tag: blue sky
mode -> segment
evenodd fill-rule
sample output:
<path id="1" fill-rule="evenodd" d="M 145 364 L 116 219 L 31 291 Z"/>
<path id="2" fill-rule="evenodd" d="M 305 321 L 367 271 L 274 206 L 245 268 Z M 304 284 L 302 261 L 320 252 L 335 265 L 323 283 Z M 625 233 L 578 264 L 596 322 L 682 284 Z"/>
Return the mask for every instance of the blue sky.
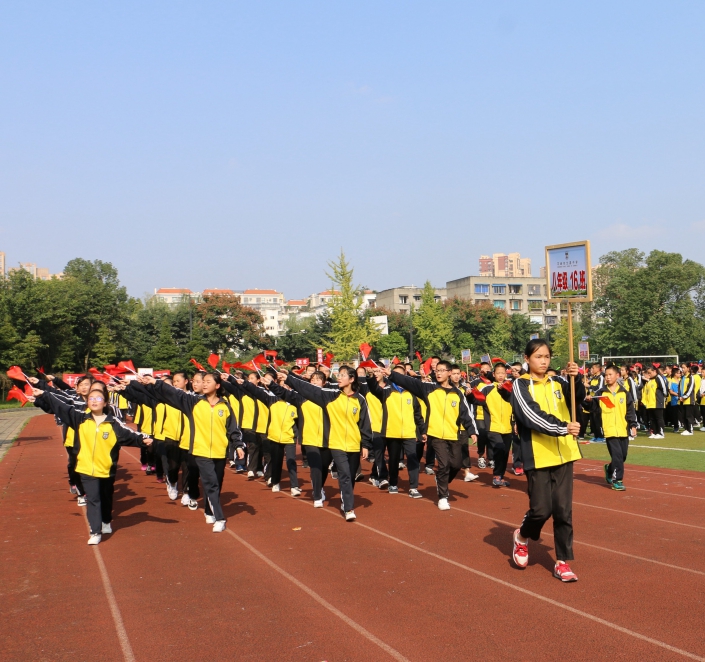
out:
<path id="1" fill-rule="evenodd" d="M 113 262 L 123 282 L 136 297 L 161 286 L 278 288 L 293 299 L 326 288 L 325 264 L 344 247 L 360 283 L 378 289 L 430 280 L 436 285 L 477 272 L 479 254 L 514 250 L 533 258 L 537 276 L 545 244 L 590 238 L 594 255 L 629 247 L 670 249 L 703 263 L 700 247 L 705 241 L 705 4 L 701 2 L 327 2 L 2 2 L 0 41 L 0 245 L 10 265 L 29 260 L 58 272 L 73 256 Z"/>

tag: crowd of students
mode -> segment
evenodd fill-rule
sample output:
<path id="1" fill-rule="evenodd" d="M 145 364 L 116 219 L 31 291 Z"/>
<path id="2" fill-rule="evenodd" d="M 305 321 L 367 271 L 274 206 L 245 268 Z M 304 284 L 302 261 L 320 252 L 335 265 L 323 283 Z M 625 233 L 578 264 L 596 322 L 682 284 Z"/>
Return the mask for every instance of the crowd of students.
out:
<path id="1" fill-rule="evenodd" d="M 556 557 L 554 575 L 566 583 L 577 580 L 568 563 L 573 560 L 572 521 L 573 462 L 581 457 L 579 440 L 590 426 L 594 442 L 606 441 L 612 461 L 605 466 L 605 478 L 613 489 L 623 491 L 624 460 L 638 427 L 651 430 L 651 438 L 663 438 L 665 421 L 684 434 L 692 434 L 695 425 L 702 424 L 703 385 L 698 366 L 591 366 L 585 375 L 574 362 L 558 374 L 551 368 L 551 349 L 544 340 L 532 340 L 526 347 L 524 363 L 482 363 L 465 372 L 457 365 L 433 356 L 428 374 L 416 374 L 411 364 L 358 368 L 342 365 L 334 381 L 327 365 L 308 366 L 299 373 L 270 365 L 256 371 L 176 373 L 165 377 L 111 378 L 107 384 L 87 374 L 71 387 L 55 376 L 31 378 L 34 404 L 55 415 L 62 428 L 68 459 L 68 479 L 79 506 L 87 506 L 91 545 L 112 531 L 112 501 L 120 446 L 140 446 L 142 469 L 166 485 L 167 497 L 196 512 L 202 490 L 205 521 L 217 533 L 227 528 L 220 497 L 227 466 L 251 480 L 263 479 L 273 492 L 280 492 L 285 459 L 291 496 L 301 496 L 296 448 L 299 443 L 304 467 L 309 470 L 314 508 L 324 507 L 328 477 L 337 480 L 345 521 L 355 521 L 355 483 L 363 479 L 361 459 L 372 463 L 369 482 L 392 495 L 399 495 L 400 470 L 407 469 L 409 498 L 420 499 L 419 476 L 421 470 L 435 478 L 438 510 L 449 511 L 449 484 L 462 472 L 464 482 L 478 479 L 471 466 L 470 446 L 477 444 L 477 469 L 491 469 L 493 488 L 509 488 L 508 467 L 517 476 L 526 476 L 530 508 L 513 536 L 513 561 L 520 569 L 528 565 L 529 540 L 537 540 L 545 523 L 553 517 Z M 572 422 L 571 397 L 575 397 L 578 422 Z"/>

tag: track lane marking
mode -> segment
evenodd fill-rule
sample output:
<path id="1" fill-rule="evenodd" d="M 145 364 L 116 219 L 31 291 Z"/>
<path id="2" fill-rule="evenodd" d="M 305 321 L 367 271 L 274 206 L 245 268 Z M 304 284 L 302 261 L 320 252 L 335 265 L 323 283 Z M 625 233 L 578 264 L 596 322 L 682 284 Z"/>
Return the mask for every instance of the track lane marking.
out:
<path id="1" fill-rule="evenodd" d="M 629 473 L 638 473 L 648 475 L 659 475 L 668 476 L 674 479 L 705 480 L 705 477 L 682 475 L 675 470 L 672 474 L 653 471 L 646 471 L 635 469 L 630 465 L 625 465 L 625 467 L 629 467 Z M 581 463 L 587 464 L 594 462 L 595 466 L 599 466 L 601 461 L 599 460 L 589 460 L 583 459 L 576 461 Z M 634 465 L 637 466 L 644 466 L 642 465 Z"/>
<path id="2" fill-rule="evenodd" d="M 559 608 L 605 626 L 609 628 L 658 647 L 691 659 L 701 662 L 705 662 L 705 658 L 626 628 L 589 613 L 527 589 L 520 587 L 476 569 L 417 546 L 413 544 L 362 523 L 357 520 L 356 525 L 402 545 L 452 565 L 488 580 Z M 340 515 L 329 508 L 324 508 L 323 512 L 340 519 Z M 312 506 L 313 504 L 301 500 L 286 493 L 282 493 L 297 501 Z"/>
<path id="3" fill-rule="evenodd" d="M 368 630 L 338 609 L 313 590 L 275 563 L 245 540 L 236 534 L 230 529 L 226 528 L 225 531 L 261 560 L 312 598 L 322 606 L 368 640 L 376 645 L 393 658 L 399 662 L 411 662 L 396 650 L 381 640 Z"/>
<path id="4" fill-rule="evenodd" d="M 98 545 L 93 545 L 93 550 L 102 580 L 103 586 L 110 609 L 118 638 L 125 662 L 137 662 L 133 652 L 121 614 L 103 558 Z M 87 528 L 90 536 L 90 528 L 85 509 L 83 513 Z"/>

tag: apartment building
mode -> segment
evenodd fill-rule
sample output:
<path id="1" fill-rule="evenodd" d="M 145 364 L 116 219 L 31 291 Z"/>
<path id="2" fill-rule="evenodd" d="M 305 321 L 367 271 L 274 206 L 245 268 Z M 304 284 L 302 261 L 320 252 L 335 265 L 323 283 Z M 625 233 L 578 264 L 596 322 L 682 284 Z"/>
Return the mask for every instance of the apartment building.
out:
<path id="1" fill-rule="evenodd" d="M 268 335 L 277 336 L 283 331 L 283 325 L 288 316 L 285 313 L 285 299 L 284 294 L 272 289 L 262 289 L 255 288 L 251 289 L 247 289 L 240 293 L 240 300 L 243 305 L 257 310 L 263 316 L 265 330 Z"/>
<path id="2" fill-rule="evenodd" d="M 6 271 L 6 256 L 4 252 L 0 252 L 0 277 L 5 275 Z"/>
<path id="3" fill-rule="evenodd" d="M 567 313 L 567 307 L 564 303 L 561 310 L 557 304 L 547 302 L 546 279 L 529 277 L 512 277 L 470 276 L 450 281 L 446 285 L 447 297 L 471 300 L 476 304 L 488 303 L 511 314 L 519 313 L 528 315 L 532 321 L 541 324 L 542 328 L 549 328 L 556 325 Z"/>
<path id="4" fill-rule="evenodd" d="M 411 306 L 418 308 L 421 303 L 423 288 L 411 285 L 392 288 L 378 292 L 377 291 L 375 307 L 392 310 L 396 312 L 408 312 Z M 434 288 L 435 296 L 435 301 L 445 301 L 447 297 L 447 292 L 446 288 Z"/>
<path id="5" fill-rule="evenodd" d="M 494 253 L 491 257 L 487 255 L 481 255 L 479 259 L 480 275 L 483 276 L 510 277 L 531 277 L 531 258 L 521 258 L 520 252 L 506 254 L 502 253 Z"/>
<path id="6" fill-rule="evenodd" d="M 201 294 L 186 288 L 160 288 L 154 290 L 154 294 L 153 298 L 157 301 L 163 302 L 172 307 L 175 307 L 183 303 L 191 302 L 196 303 L 200 302 L 201 298 Z"/>
<path id="7" fill-rule="evenodd" d="M 20 263 L 18 267 L 11 268 L 7 271 L 9 273 L 21 270 L 27 271 L 35 280 L 50 280 L 55 277 L 61 279 L 64 275 L 63 273 L 51 274 L 48 268 L 39 267 L 34 263 Z M 0 260 L 2 268 L 0 273 L 4 275 L 5 273 L 5 254 L 0 252 Z"/>

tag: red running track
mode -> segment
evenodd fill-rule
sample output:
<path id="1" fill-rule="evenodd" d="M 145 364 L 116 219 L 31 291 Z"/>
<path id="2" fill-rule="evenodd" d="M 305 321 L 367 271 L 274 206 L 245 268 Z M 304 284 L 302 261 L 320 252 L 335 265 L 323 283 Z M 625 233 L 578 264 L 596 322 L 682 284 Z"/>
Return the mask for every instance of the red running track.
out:
<path id="1" fill-rule="evenodd" d="M 85 515 L 67 490 L 64 450 L 52 416 L 34 417 L 0 464 L 0 660 L 409 660 L 414 662 L 489 657 L 496 660 L 705 660 L 704 614 L 705 560 L 700 552 L 705 534 L 705 475 L 627 467 L 626 493 L 611 492 L 603 482 L 600 464 L 583 460 L 576 464 L 574 520 L 577 584 L 564 585 L 551 577 L 553 553 L 550 522 L 541 541 L 530 546 L 530 566 L 522 572 L 509 563 L 510 536 L 527 507 L 524 478 L 511 478 L 511 489 L 493 490 L 488 471 L 476 483 L 453 482 L 450 512 L 435 508 L 433 477 L 422 475 L 423 501 L 407 498 L 406 472 L 402 472 L 399 495 L 393 496 L 360 482 L 356 487 L 357 522 L 349 525 L 340 518 L 339 497 L 329 482 L 326 508 L 313 509 L 307 471 L 299 469 L 304 495 L 297 499 L 288 496 L 286 477 L 278 494 L 227 470 L 223 495 L 229 530 L 214 535 L 202 516 L 168 500 L 164 487 L 140 471 L 136 449 L 123 449 L 117 483 L 114 531 L 97 547 L 88 547 Z"/>

